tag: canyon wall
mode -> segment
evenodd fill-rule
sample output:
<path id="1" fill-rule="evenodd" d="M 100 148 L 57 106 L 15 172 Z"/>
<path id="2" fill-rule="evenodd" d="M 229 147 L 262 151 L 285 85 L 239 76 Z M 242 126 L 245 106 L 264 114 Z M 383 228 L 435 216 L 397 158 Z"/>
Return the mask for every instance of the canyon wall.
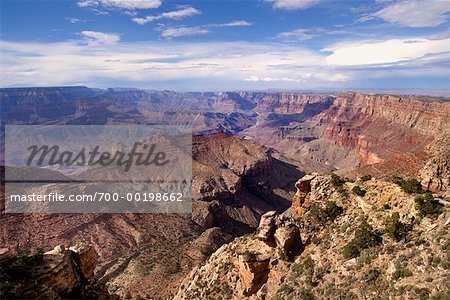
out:
<path id="1" fill-rule="evenodd" d="M 420 169 L 439 152 L 448 152 L 449 145 L 444 138 L 450 136 L 450 101 L 434 97 L 404 96 L 385 95 L 345 92 L 334 98 L 327 98 L 323 96 L 297 96 L 278 94 L 271 97 L 272 101 L 267 100 L 268 96 L 262 98 L 258 107 L 263 107 L 267 111 L 278 112 L 274 114 L 260 114 L 256 125 L 243 131 L 263 143 L 280 151 L 299 161 L 304 170 L 311 172 L 316 171 L 328 173 L 332 172 L 353 177 L 369 174 L 377 176 L 396 175 L 417 177 Z M 307 110 L 314 104 L 318 109 Z M 445 187 L 445 184 L 440 184 L 439 188 Z M 430 147 L 435 144 L 440 146 Z"/>
<path id="2" fill-rule="evenodd" d="M 351 149 L 359 156 L 360 160 L 354 171 L 349 169 L 350 173 L 360 175 L 365 172 L 369 174 L 380 175 L 386 175 L 398 173 L 416 177 L 419 169 L 434 155 L 433 151 L 428 151 L 427 146 L 444 137 L 450 135 L 450 102 L 437 99 L 426 99 L 419 97 L 406 97 L 387 95 L 372 95 L 347 92 L 340 95 L 329 109 L 318 116 L 320 122 L 327 124 L 321 137 L 332 140 L 338 146 Z"/>

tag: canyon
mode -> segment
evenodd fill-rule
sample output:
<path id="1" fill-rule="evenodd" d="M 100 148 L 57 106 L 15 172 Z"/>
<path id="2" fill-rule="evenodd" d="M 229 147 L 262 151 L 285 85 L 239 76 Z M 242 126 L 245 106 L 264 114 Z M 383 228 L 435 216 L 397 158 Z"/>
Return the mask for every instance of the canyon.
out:
<path id="1" fill-rule="evenodd" d="M 215 277 L 224 270 L 212 267 L 219 256 L 223 266 L 228 259 L 244 271 L 235 297 L 261 297 L 262 286 L 266 284 L 269 296 L 277 294 L 275 287 L 279 278 L 270 277 L 281 270 L 271 266 L 278 249 L 290 249 L 290 245 L 305 245 L 314 237 L 300 226 L 274 215 L 295 210 L 295 218 L 304 215 L 315 202 L 332 198 L 352 213 L 340 220 L 342 226 L 363 209 L 342 203 L 327 177 L 311 176 L 315 180 L 296 182 L 307 173 L 336 174 L 354 181 L 367 174 L 380 179 L 393 175 L 419 179 L 425 189 L 448 198 L 450 177 L 450 100 L 437 97 L 407 96 L 346 92 L 338 93 L 254 92 L 179 93 L 168 91 L 146 91 L 134 89 L 92 89 L 82 87 L 0 89 L 2 108 L 2 125 L 60 124 L 67 125 L 91 124 L 104 125 L 136 124 L 193 125 L 192 155 L 193 159 L 192 214 L 1 214 L 0 219 L 0 248 L 6 248 L 13 254 L 39 247 L 49 250 L 56 245 L 84 243 L 91 245 L 98 257 L 95 279 L 113 295 L 163 299 L 192 294 L 198 285 L 198 274 Z M 269 223 L 268 233 L 273 231 L 273 243 L 257 242 L 248 251 L 265 251 L 254 265 L 246 264 L 241 257 L 247 250 L 241 243 L 247 241 L 259 224 L 261 216 L 272 211 L 272 217 L 262 218 Z M 398 193 L 394 185 L 373 179 L 363 187 L 383 195 L 382 186 L 391 192 L 390 197 Z M 404 195 L 405 201 L 398 204 L 405 216 L 409 214 L 411 199 Z M 238 247 L 241 254 L 231 257 L 225 256 L 228 247 Z M 363 207 L 378 207 L 382 201 L 373 197 Z M 370 216 L 375 223 L 376 211 L 371 211 Z M 197 291 L 204 297 L 206 291 L 201 288 Z M 202 270 L 198 266 L 206 261 L 207 265 Z M 0 141 L 4 148 L 4 129 Z M 439 227 L 446 221 L 440 216 Z M 254 275 L 259 269 L 267 271 Z M 223 246 L 237 238 L 231 245 Z M 353 183 L 347 183 L 349 191 Z"/>
<path id="2" fill-rule="evenodd" d="M 343 92 L 335 95 L 323 94 L 276 92 L 270 93 L 256 92 L 179 93 L 167 91 L 147 91 L 131 89 L 115 89 L 101 90 L 82 87 L 1 89 L 3 124 L 148 124 L 191 124 L 195 135 L 206 135 L 222 132 L 255 140 L 267 147 L 273 148 L 292 159 L 305 171 L 317 171 L 354 177 L 366 174 L 377 176 L 395 174 L 415 177 L 428 161 L 437 160 L 446 154 L 439 150 L 448 148 L 450 109 L 448 98 L 417 96 L 405 96 Z M 436 174 L 439 178 L 428 177 L 428 181 L 440 182 L 448 180 L 442 172 L 432 171 L 429 163 L 427 173 Z M 431 187 L 446 188 L 447 184 L 430 184 Z"/>

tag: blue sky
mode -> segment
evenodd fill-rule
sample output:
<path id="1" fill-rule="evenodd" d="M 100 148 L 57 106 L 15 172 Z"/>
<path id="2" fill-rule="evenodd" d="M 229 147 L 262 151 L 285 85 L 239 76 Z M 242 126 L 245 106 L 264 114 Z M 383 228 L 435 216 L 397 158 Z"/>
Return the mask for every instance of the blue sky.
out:
<path id="1" fill-rule="evenodd" d="M 0 56 L 1 87 L 24 86 L 84 85 L 92 87 L 133 87 L 149 89 L 164 89 L 184 91 L 294 89 L 449 89 L 450 78 L 450 0 L 373 0 L 369 1 L 285 0 L 223 1 L 113 0 L 47 1 L 1 0 Z"/>

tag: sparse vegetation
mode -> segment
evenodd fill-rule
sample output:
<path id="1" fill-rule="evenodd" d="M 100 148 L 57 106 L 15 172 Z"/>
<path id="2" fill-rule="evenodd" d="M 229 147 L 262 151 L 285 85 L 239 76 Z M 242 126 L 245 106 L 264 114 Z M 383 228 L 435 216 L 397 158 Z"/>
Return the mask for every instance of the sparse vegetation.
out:
<path id="1" fill-rule="evenodd" d="M 257 258 L 257 254 L 254 252 L 252 252 L 248 250 L 247 250 L 243 253 L 243 257 L 244 261 L 255 261 Z"/>
<path id="2" fill-rule="evenodd" d="M 325 207 L 326 208 L 322 208 L 317 204 L 313 204 L 310 209 L 309 212 L 312 219 L 316 222 L 320 224 L 324 224 L 329 221 L 334 221 L 337 217 L 338 216 L 343 213 L 343 208 L 337 205 L 335 202 L 331 201 L 327 201 Z"/>
<path id="3" fill-rule="evenodd" d="M 348 193 L 344 185 L 346 181 L 345 179 L 333 173 L 331 176 L 331 183 L 337 190 L 342 196 L 347 197 L 348 195 Z"/>
<path id="4" fill-rule="evenodd" d="M 28 270 L 33 267 L 37 266 L 41 264 L 43 260 L 44 250 L 38 247 L 32 255 L 28 252 L 22 254 L 6 269 L 6 273 L 12 277 L 24 279 L 27 274 Z"/>
<path id="5" fill-rule="evenodd" d="M 306 289 L 302 289 L 300 292 L 300 300 L 314 300 L 315 298 L 311 291 Z"/>
<path id="6" fill-rule="evenodd" d="M 443 205 L 434 199 L 431 193 L 426 193 L 423 195 L 418 195 L 415 199 L 416 208 L 420 211 L 419 212 L 420 216 L 424 217 L 429 216 L 436 216 L 442 213 L 443 209 Z"/>
<path id="7" fill-rule="evenodd" d="M 305 276 L 308 283 L 308 284 L 312 284 L 313 283 L 314 269 L 314 262 L 309 255 L 303 262 L 302 267 L 302 274 Z"/>
<path id="8" fill-rule="evenodd" d="M 345 182 L 345 180 L 339 176 L 333 173 L 331 176 L 331 182 L 334 187 L 338 187 L 343 185 Z"/>
<path id="9" fill-rule="evenodd" d="M 398 212 L 395 212 L 386 220 L 385 231 L 389 236 L 391 238 L 396 241 L 400 241 L 402 239 L 406 239 L 408 233 L 410 229 L 409 226 L 408 226 L 400 221 L 400 216 Z"/>
<path id="10" fill-rule="evenodd" d="M 398 176 L 395 176 L 391 178 L 392 181 L 400 186 L 403 191 L 409 194 L 420 194 L 424 192 L 421 184 L 419 181 L 413 178 L 406 179 L 406 180 Z"/>
<path id="11" fill-rule="evenodd" d="M 363 176 L 359 179 L 363 182 L 364 182 L 368 181 L 372 179 L 372 176 L 370 175 L 365 175 Z"/>
<path id="12" fill-rule="evenodd" d="M 362 189 L 357 185 L 355 185 L 352 189 L 353 194 L 363 197 L 365 196 L 366 192 L 366 191 Z"/>
<path id="13" fill-rule="evenodd" d="M 285 250 L 280 248 L 276 251 L 278 251 L 278 254 L 281 260 L 284 261 L 289 261 L 289 257 Z"/>
<path id="14" fill-rule="evenodd" d="M 379 277 L 381 276 L 381 272 L 377 269 L 369 269 L 369 270 L 365 272 L 363 276 L 363 280 L 367 283 L 371 283 L 376 282 Z"/>
<path id="15" fill-rule="evenodd" d="M 408 277 L 413 275 L 412 271 L 406 268 L 398 268 L 400 269 L 396 269 L 393 275 L 392 275 L 394 280 L 397 280 L 403 278 Z"/>
<path id="16" fill-rule="evenodd" d="M 370 247 L 372 248 L 364 249 L 362 250 L 360 254 L 357 258 L 357 267 L 360 268 L 367 264 L 370 264 L 374 258 L 378 255 L 378 252 L 375 247 Z"/>
<path id="17" fill-rule="evenodd" d="M 381 243 L 381 237 L 374 232 L 372 227 L 365 219 L 359 226 L 356 231 L 353 240 L 348 243 L 343 249 L 343 253 L 344 257 L 348 259 L 358 257 L 363 249 L 367 249 L 368 248 L 373 247 Z"/>
<path id="18" fill-rule="evenodd" d="M 358 299 L 382 299 L 408 297 L 415 299 L 445 299 L 446 291 L 447 272 L 450 268 L 450 242 L 445 218 L 421 221 L 419 214 L 414 219 L 409 214 L 415 198 L 423 199 L 424 202 L 435 200 L 429 192 L 408 195 L 404 193 L 394 184 L 383 181 L 373 180 L 369 183 L 363 183 L 360 178 L 356 184 L 346 183 L 345 179 L 333 175 L 335 184 L 351 192 L 354 184 L 366 190 L 365 202 L 371 205 L 371 209 L 361 209 L 360 201 L 340 202 L 341 196 L 334 187 L 334 193 L 325 190 L 327 181 L 321 180 L 312 186 L 311 195 L 314 200 L 305 214 L 289 222 L 295 222 L 305 233 L 303 253 L 286 261 L 285 254 L 279 247 L 272 250 L 273 264 L 269 263 L 268 280 L 280 280 L 280 284 L 275 291 L 263 286 L 254 295 L 263 295 L 271 299 Z M 240 276 L 231 277 L 231 273 L 240 272 L 236 269 L 228 272 L 226 279 L 232 288 L 238 287 L 235 283 Z M 426 207 L 430 204 L 423 203 L 423 211 L 434 213 L 441 207 Z M 263 241 L 256 239 L 250 239 L 245 241 L 252 244 L 250 250 Z M 224 268 L 220 268 L 217 275 L 220 278 Z M 238 290 L 232 295 L 238 297 L 242 292 Z M 217 272 L 216 266 L 212 265 L 211 269 Z M 446 214 L 446 207 L 442 207 L 442 211 Z M 286 220 L 284 216 L 279 223 Z M 252 253 L 247 253 L 249 259 Z M 211 280 L 217 277 L 207 277 Z M 262 261 L 263 256 L 257 258 Z"/>

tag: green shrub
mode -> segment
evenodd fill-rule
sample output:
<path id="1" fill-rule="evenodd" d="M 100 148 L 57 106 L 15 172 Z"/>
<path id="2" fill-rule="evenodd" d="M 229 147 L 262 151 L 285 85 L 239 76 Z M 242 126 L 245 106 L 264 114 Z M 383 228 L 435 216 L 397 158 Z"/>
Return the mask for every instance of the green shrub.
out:
<path id="1" fill-rule="evenodd" d="M 434 199 L 431 193 L 426 193 L 423 195 L 418 195 L 415 199 L 416 209 L 418 209 L 421 217 L 424 217 L 429 215 L 434 216 L 441 214 L 443 211 L 443 205 Z"/>
<path id="2" fill-rule="evenodd" d="M 376 251 L 377 249 L 373 247 L 370 248 L 362 250 L 359 255 L 356 259 L 358 269 L 359 268 L 360 268 L 367 264 L 370 264 L 373 259 L 378 255 L 378 251 Z"/>
<path id="3" fill-rule="evenodd" d="M 325 212 L 329 220 L 333 221 L 334 220 L 341 214 L 343 213 L 343 208 L 337 205 L 335 202 L 331 201 L 327 201 L 326 203 Z"/>
<path id="4" fill-rule="evenodd" d="M 419 181 L 413 178 L 406 179 L 406 180 L 398 176 L 395 176 L 391 178 L 393 182 L 400 186 L 402 190 L 409 194 L 419 193 L 417 194 L 419 194 L 424 192 L 421 184 Z"/>
<path id="5" fill-rule="evenodd" d="M 396 241 L 399 241 L 404 238 L 405 239 L 410 229 L 408 226 L 400 221 L 400 216 L 398 212 L 394 212 L 386 221 L 385 224 L 385 231 L 389 236 L 391 238 Z"/>
<path id="6" fill-rule="evenodd" d="M 365 196 L 366 192 L 366 191 L 362 189 L 357 185 L 355 185 L 352 190 L 353 194 L 363 197 Z"/>
<path id="7" fill-rule="evenodd" d="M 302 265 L 302 275 L 304 275 L 305 276 L 308 283 L 311 284 L 313 283 L 314 270 L 315 266 L 314 262 L 309 255 L 303 262 Z"/>
<path id="8" fill-rule="evenodd" d="M 408 277 L 413 275 L 412 271 L 406 268 L 399 268 L 393 273 L 393 277 L 396 281 L 397 280 L 401 278 Z"/>
<path id="9" fill-rule="evenodd" d="M 331 183 L 337 190 L 342 196 L 347 197 L 348 195 L 348 193 L 344 185 L 346 181 L 347 180 L 333 173 L 331 176 Z"/>
<path id="10" fill-rule="evenodd" d="M 368 181 L 372 179 L 372 176 L 370 175 L 365 175 L 363 176 L 359 179 L 363 182 L 364 182 Z"/>
<path id="11" fill-rule="evenodd" d="M 298 299 L 303 300 L 314 300 L 315 298 L 311 291 L 306 289 L 302 289 L 300 292 L 300 298 Z"/>
<path id="12" fill-rule="evenodd" d="M 359 226 L 356 231 L 353 240 L 348 243 L 343 249 L 343 253 L 344 257 L 348 259 L 358 257 L 363 249 L 367 249 L 375 246 L 381 243 L 381 237 L 373 232 L 373 228 L 368 224 L 365 219 Z"/>
<path id="13" fill-rule="evenodd" d="M 283 285 L 282 283 L 276 292 L 278 294 L 290 294 L 294 291 L 293 287 L 292 287 L 289 285 L 285 283 L 283 283 Z"/>
<path id="14" fill-rule="evenodd" d="M 257 260 L 257 253 L 249 251 L 250 250 L 246 250 L 243 254 L 243 260 L 246 261 L 253 261 Z"/>
<path id="15" fill-rule="evenodd" d="M 320 224 L 324 224 L 329 221 L 334 221 L 337 217 L 338 216 L 343 213 L 343 208 L 337 205 L 335 202 L 331 201 L 327 201 L 325 207 L 326 208 L 322 208 L 317 204 L 313 204 L 310 208 L 309 213 L 312 219 L 316 222 Z"/>
<path id="16" fill-rule="evenodd" d="M 379 277 L 381 276 L 381 272 L 377 269 L 370 269 L 364 273 L 363 278 L 366 283 L 371 283 L 376 282 Z"/>
<path id="17" fill-rule="evenodd" d="M 37 266 L 41 264 L 43 260 L 44 251 L 38 247 L 32 255 L 28 252 L 26 252 L 16 258 L 16 259 L 7 269 L 6 273 L 11 276 L 16 277 L 20 277 L 22 278 L 26 276 L 30 268 Z"/>
<path id="18" fill-rule="evenodd" d="M 337 188 L 338 187 L 342 186 L 345 182 L 345 179 L 344 179 L 337 175 L 333 173 L 331 176 L 331 182 L 333 186 Z"/>

